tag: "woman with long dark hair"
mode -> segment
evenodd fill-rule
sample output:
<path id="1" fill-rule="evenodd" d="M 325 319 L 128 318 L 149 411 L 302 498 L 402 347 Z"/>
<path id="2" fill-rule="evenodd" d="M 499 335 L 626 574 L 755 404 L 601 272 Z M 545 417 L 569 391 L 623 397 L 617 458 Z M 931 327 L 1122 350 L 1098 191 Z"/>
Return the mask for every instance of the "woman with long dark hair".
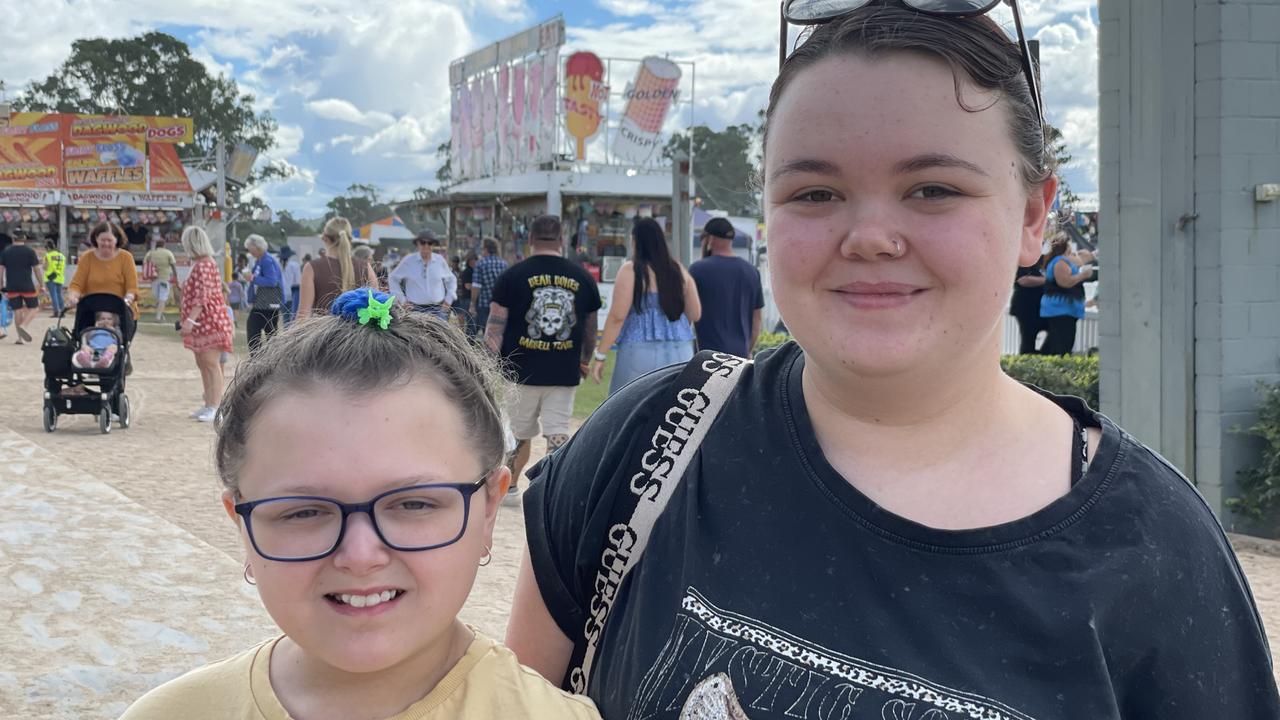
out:
<path id="1" fill-rule="evenodd" d="M 659 368 L 688 361 L 693 355 L 693 324 L 701 317 L 701 306 L 695 283 L 687 271 L 670 254 L 662 228 L 655 220 L 646 217 L 634 225 L 632 259 L 622 265 L 616 279 L 602 341 L 589 367 L 590 374 L 597 383 L 601 382 L 606 354 L 616 341 L 618 345 L 618 355 L 610 383 L 611 395 L 636 378 Z"/>
<path id="2" fill-rule="evenodd" d="M 1093 279 L 1095 275 L 1094 267 L 1080 264 L 1081 257 L 1069 253 L 1071 243 L 1065 234 L 1059 234 L 1052 240 L 1044 272 L 1045 282 L 1040 307 L 1040 315 L 1048 332 L 1040 353 L 1047 355 L 1066 355 L 1071 353 L 1074 346 L 1078 321 L 1084 317 L 1085 301 L 1084 283 Z"/>

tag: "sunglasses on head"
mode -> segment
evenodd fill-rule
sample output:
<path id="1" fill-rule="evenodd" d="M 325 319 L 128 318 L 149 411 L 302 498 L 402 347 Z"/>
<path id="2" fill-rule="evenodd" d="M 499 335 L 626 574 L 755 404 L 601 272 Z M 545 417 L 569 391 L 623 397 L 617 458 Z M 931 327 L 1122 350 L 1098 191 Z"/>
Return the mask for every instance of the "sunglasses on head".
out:
<path id="1" fill-rule="evenodd" d="M 1044 123 L 1043 105 L 1029 46 L 1022 24 L 1017 0 L 782 0 L 780 24 L 780 68 L 787 58 L 788 24 L 803 25 L 820 25 L 872 4 L 897 4 L 925 15 L 962 19 L 986 14 L 1004 2 L 1012 8 L 1025 78 L 1031 93 L 1034 106 L 1042 127 Z"/>

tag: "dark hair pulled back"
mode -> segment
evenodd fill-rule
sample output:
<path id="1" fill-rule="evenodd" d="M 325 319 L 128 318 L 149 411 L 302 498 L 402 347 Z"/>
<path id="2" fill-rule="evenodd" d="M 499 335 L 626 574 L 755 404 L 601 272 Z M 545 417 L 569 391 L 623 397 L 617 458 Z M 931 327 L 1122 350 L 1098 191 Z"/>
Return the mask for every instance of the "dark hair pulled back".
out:
<path id="1" fill-rule="evenodd" d="M 1020 173 L 1028 186 L 1042 183 L 1054 174 L 1055 163 L 1022 70 L 1020 49 L 988 15 L 962 19 L 931 16 L 893 5 L 871 5 L 827 23 L 816 26 L 784 63 L 771 89 L 766 116 L 766 129 L 770 126 L 778 103 L 795 77 L 809 67 L 831 56 L 858 55 L 875 58 L 896 52 L 919 52 L 938 57 L 952 69 L 957 103 L 966 111 L 979 112 L 991 106 L 970 107 L 963 101 L 963 85 L 966 80 L 985 90 L 997 92 L 1007 103 L 1010 134 L 1022 160 Z"/>

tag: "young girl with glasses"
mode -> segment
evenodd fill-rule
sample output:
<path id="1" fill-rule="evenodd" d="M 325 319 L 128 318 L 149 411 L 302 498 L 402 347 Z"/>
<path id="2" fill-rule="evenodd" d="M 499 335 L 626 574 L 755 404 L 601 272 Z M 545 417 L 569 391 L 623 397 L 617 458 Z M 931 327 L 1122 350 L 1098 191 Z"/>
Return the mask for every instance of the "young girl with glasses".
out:
<path id="1" fill-rule="evenodd" d="M 500 397 L 503 383 L 492 361 L 451 325 L 394 308 L 390 296 L 362 288 L 339 296 L 332 314 L 293 324 L 241 365 L 220 406 L 217 421 L 216 463 L 224 486 L 223 505 L 246 545 L 245 575 L 284 634 L 229 659 L 195 670 L 148 693 L 126 712 L 125 719 L 241 720 L 530 718 L 589 720 L 599 718 L 590 700 L 561 691 L 518 663 L 511 652 L 457 620 L 481 566 L 488 563 L 499 504 L 509 485 Z"/>
<path id="2" fill-rule="evenodd" d="M 676 369 L 650 374 L 608 399 L 565 447 L 529 472 L 534 481 L 524 500 L 528 546 L 506 639 L 524 663 L 594 699 L 605 719 L 1088 720 L 1280 717 L 1270 652 L 1255 605 L 1223 531 L 1194 487 L 1163 459 L 1078 399 L 1056 396 L 1019 384 L 1000 370 L 1003 319 L 1016 269 L 1037 261 L 1057 184 L 1023 47 L 983 13 L 1001 3 L 940 0 L 792 0 L 783 6 L 784 19 L 815 25 L 781 67 L 766 114 L 762 189 L 774 296 L 795 341 L 761 355 L 745 370 L 682 476 L 649 483 L 643 471 L 668 463 L 664 452 L 685 440 L 667 427 L 690 414 L 666 400 L 670 393 L 694 408 L 705 400 L 675 394 Z M 655 522 L 640 514 L 642 504 L 665 493 L 670 498 Z M 632 506 L 648 534 L 634 532 L 614 510 Z M 609 568 L 630 567 L 643 540 L 643 555 L 620 584 Z"/>

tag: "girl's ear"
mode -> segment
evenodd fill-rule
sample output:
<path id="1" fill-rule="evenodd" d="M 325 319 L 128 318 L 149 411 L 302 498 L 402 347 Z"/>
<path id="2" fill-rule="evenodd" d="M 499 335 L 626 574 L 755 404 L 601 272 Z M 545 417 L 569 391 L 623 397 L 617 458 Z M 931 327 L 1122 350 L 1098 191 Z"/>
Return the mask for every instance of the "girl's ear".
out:
<path id="1" fill-rule="evenodd" d="M 234 493 L 228 489 L 224 489 L 221 495 L 222 503 L 225 511 L 233 523 L 239 526 L 239 517 L 234 508 L 236 503 Z"/>
<path id="2" fill-rule="evenodd" d="M 493 533 L 499 508 L 502 500 L 506 495 L 512 483 L 512 477 L 509 467 L 501 466 L 490 475 L 489 480 L 485 487 L 486 502 L 485 511 L 485 526 L 486 542 L 491 546 Z"/>

